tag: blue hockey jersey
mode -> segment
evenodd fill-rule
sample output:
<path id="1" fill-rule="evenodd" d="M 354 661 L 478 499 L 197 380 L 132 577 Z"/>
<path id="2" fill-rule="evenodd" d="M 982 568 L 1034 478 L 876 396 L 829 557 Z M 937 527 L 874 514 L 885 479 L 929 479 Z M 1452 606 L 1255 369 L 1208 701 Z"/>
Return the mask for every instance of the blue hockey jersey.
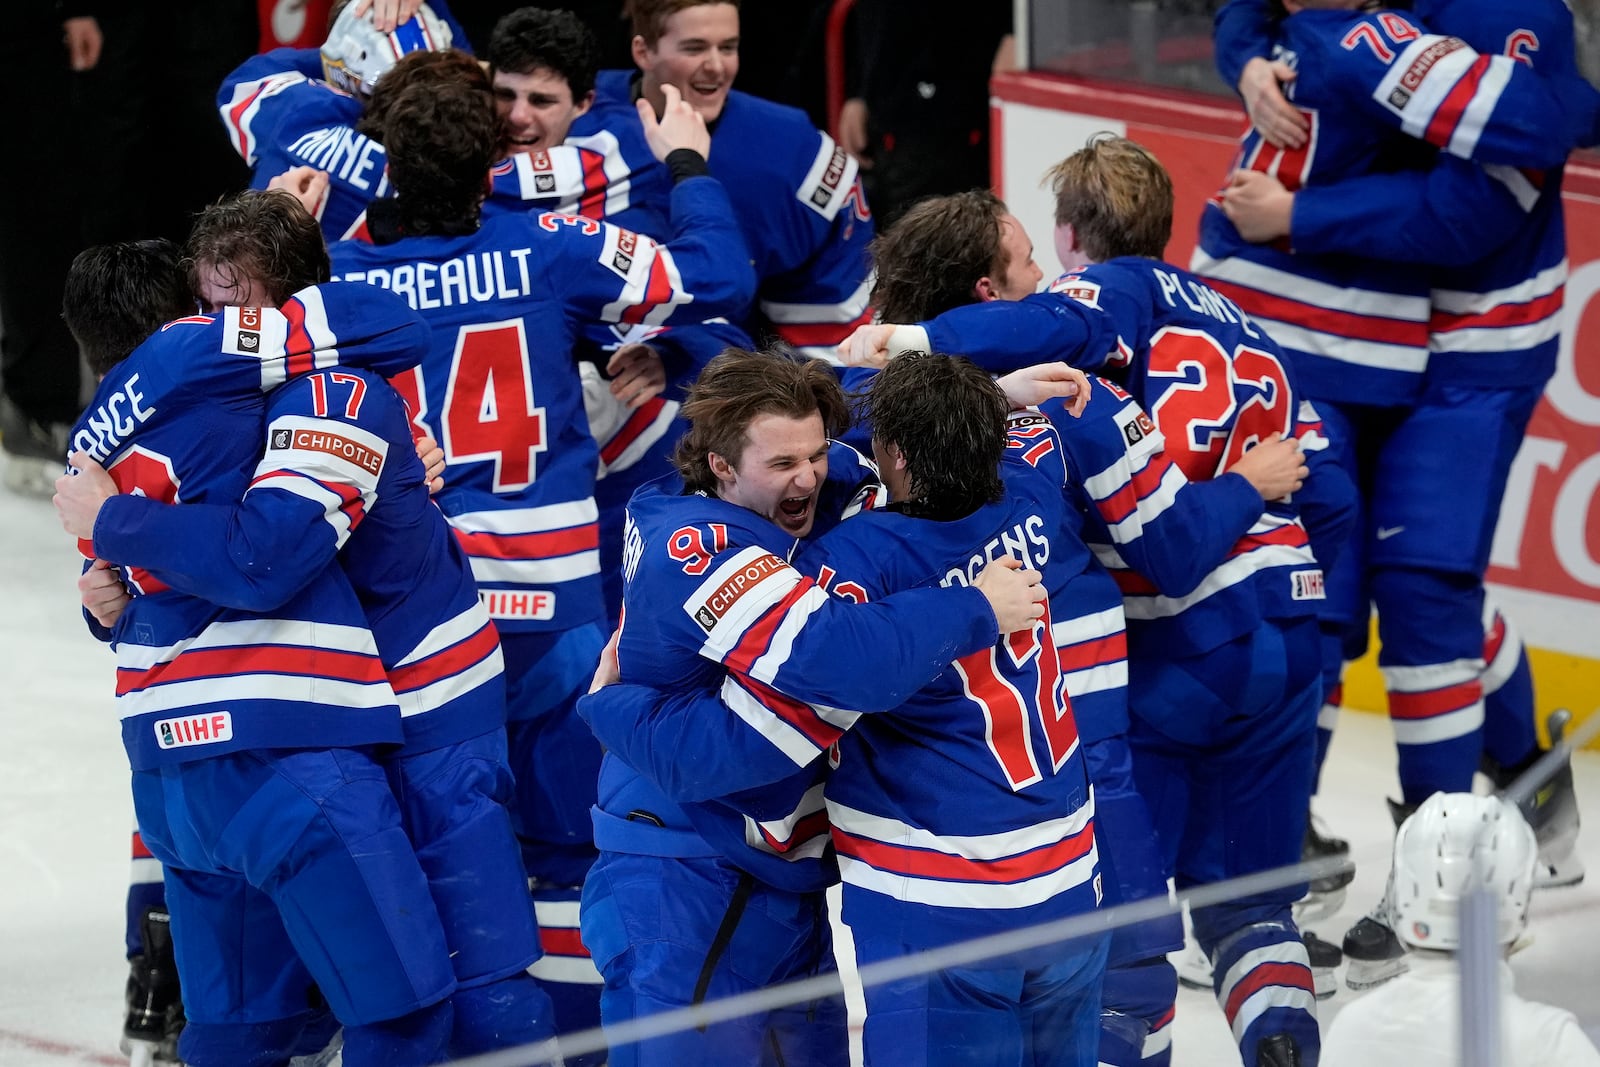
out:
<path id="1" fill-rule="evenodd" d="M 339 568 L 327 565 L 295 596 L 267 616 L 239 611 L 184 595 L 138 567 L 122 568 L 125 583 L 135 595 L 111 632 L 118 663 L 117 702 L 126 747 L 134 770 L 249 748 L 318 747 L 397 741 L 402 737 L 396 703 L 358 601 Z M 278 309 L 229 308 L 216 318 L 198 316 L 169 323 L 110 371 L 72 433 L 72 446 L 104 464 L 120 491 L 170 503 L 234 502 L 243 494 L 260 451 L 264 391 L 296 374 L 347 361 L 394 373 L 421 357 L 427 332 L 416 316 L 389 295 L 349 286 L 325 285 L 302 290 Z M 100 555 L 93 545 L 81 545 L 86 558 Z"/>
<path id="2" fill-rule="evenodd" d="M 1468 160 L 1514 166 L 1559 166 L 1574 143 L 1592 134 L 1600 95 L 1568 75 L 1545 79 L 1507 56 L 1480 55 L 1458 38 L 1429 33 L 1415 20 L 1393 12 L 1305 10 L 1281 22 L 1275 54 L 1300 72 L 1287 91 L 1312 125 L 1307 146 L 1287 153 L 1267 145 L 1253 129 L 1245 135 L 1237 165 L 1274 174 L 1292 191 L 1393 168 L 1411 150 L 1408 143 L 1389 140 L 1396 131 Z M 1373 404 L 1408 404 L 1417 398 L 1428 361 L 1432 323 L 1429 274 L 1362 249 L 1364 258 L 1302 254 L 1244 242 L 1214 202 L 1206 207 L 1192 267 L 1261 320 L 1290 354 L 1310 397 Z"/>
<path id="3" fill-rule="evenodd" d="M 682 182 L 673 192 L 674 241 L 667 244 L 593 220 L 567 215 L 508 215 L 488 220 L 471 235 L 407 237 L 387 246 L 343 241 L 331 250 L 335 275 L 398 292 L 428 320 L 434 338 L 428 357 L 414 373 L 396 382 L 422 425 L 444 448 L 449 475 L 438 501 L 466 549 L 488 611 L 503 631 L 565 630 L 603 617 L 594 486 L 598 451 L 587 424 L 573 349 L 579 332 L 589 322 L 654 325 L 698 321 L 735 311 L 748 301 L 752 279 L 720 185 L 703 176 Z"/>
<path id="4" fill-rule="evenodd" d="M 931 946 L 1046 921 L 1095 908 L 1101 897 L 1092 801 L 1063 669 L 1051 633 L 1054 599 L 1041 623 L 956 660 L 903 704 L 883 714 L 862 715 L 844 736 L 825 792 L 844 888 L 844 921 L 913 946 Z M 967 585 L 987 562 L 1007 554 L 1044 573 L 1047 587 L 1060 586 L 1054 572 L 1083 550 L 1066 528 L 1063 454 L 1047 419 L 1035 414 L 1016 418 L 1002 471 L 1004 499 L 947 522 L 910 517 L 891 508 L 865 512 L 824 535 L 807 553 L 805 566 L 834 592 L 870 604 L 898 591 Z"/>
<path id="5" fill-rule="evenodd" d="M 480 602 L 467 560 L 429 494 L 402 400 L 382 379 L 366 371 L 344 370 L 308 374 L 276 389 L 268 398 L 263 454 L 242 502 L 175 506 L 135 495 L 116 496 L 105 503 L 95 529 L 96 548 L 110 558 L 135 561 L 170 587 L 222 606 L 257 612 L 274 612 L 315 579 L 336 554 L 360 601 L 401 712 L 407 746 L 422 751 L 465 740 L 502 726 L 506 713 L 498 634 Z"/>
<path id="6" fill-rule="evenodd" d="M 733 90 L 712 130 L 709 170 L 726 185 L 758 279 L 757 320 L 748 326 L 754 336 L 770 330 L 806 354 L 832 360 L 834 346 L 869 319 L 870 267 L 866 250 L 875 233 L 855 161 L 826 134 L 816 130 L 801 111 Z M 638 128 L 637 114 L 631 116 L 635 71 L 602 71 L 596 81 L 596 106 L 574 123 L 572 134 L 585 137 L 610 126 Z M 639 176 L 637 188 L 644 192 L 646 181 L 662 188 L 665 170 L 658 165 L 659 177 Z"/>
<path id="7" fill-rule="evenodd" d="M 626 721 L 615 731 L 582 700 L 579 707 L 607 748 L 595 818 L 596 842 L 603 849 L 683 856 L 717 854 L 775 886 L 800 891 L 820 889 L 835 879 L 821 797 L 821 753 L 864 711 L 893 707 L 959 654 L 993 644 L 996 621 L 984 598 L 974 590 L 928 590 L 863 609 L 829 595 L 787 562 L 795 540 L 755 513 L 716 498 L 672 493 L 673 479 L 641 488 L 630 505 L 626 552 L 626 595 L 618 659 L 623 682 L 700 695 L 723 688 L 731 709 L 769 741 L 775 773 L 756 776 L 760 789 L 732 791 L 717 762 L 719 755 Z M 819 501 L 819 511 L 841 512 L 835 501 Z M 717 715 L 713 728 L 727 733 L 726 715 Z M 702 801 L 678 803 L 673 795 Z"/>

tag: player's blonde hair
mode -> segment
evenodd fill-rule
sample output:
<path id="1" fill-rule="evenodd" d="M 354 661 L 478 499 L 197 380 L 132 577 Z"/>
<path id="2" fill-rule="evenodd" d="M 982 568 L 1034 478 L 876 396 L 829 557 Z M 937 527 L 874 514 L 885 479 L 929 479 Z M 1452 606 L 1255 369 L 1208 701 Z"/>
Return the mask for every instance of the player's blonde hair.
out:
<path id="1" fill-rule="evenodd" d="M 1134 141 L 1103 131 L 1092 136 L 1087 145 L 1051 169 L 1044 178 L 1054 192 L 1056 226 L 1071 225 L 1079 245 L 1092 260 L 1100 262 L 1123 256 L 1161 257 L 1171 234 L 1174 196 L 1171 180 L 1165 169 L 1152 153 Z"/>

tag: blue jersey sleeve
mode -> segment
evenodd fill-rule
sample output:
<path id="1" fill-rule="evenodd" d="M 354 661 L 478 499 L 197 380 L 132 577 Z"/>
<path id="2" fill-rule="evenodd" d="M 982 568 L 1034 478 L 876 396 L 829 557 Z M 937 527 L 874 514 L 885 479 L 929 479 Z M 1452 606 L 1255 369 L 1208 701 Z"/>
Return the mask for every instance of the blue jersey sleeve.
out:
<path id="1" fill-rule="evenodd" d="M 1328 185 L 1310 185 L 1295 193 L 1291 239 L 1296 252 L 1307 254 L 1347 254 L 1382 260 L 1444 266 L 1475 263 L 1514 236 L 1526 222 L 1528 212 L 1538 203 L 1547 175 L 1543 172 L 1527 172 L 1497 164 L 1482 167 L 1450 156 L 1441 156 L 1431 169 L 1362 176 Z"/>
<path id="2" fill-rule="evenodd" d="M 1229 0 L 1215 15 L 1213 33 L 1215 65 L 1224 83 L 1232 90 L 1237 90 L 1244 66 L 1253 58 L 1271 58 L 1273 20 L 1265 0 Z"/>
<path id="3" fill-rule="evenodd" d="M 1120 342 L 1112 322 L 1092 307 L 1061 293 L 1059 280 L 1047 292 L 1032 294 L 1019 301 L 991 301 L 955 308 L 922 325 L 932 351 L 965 356 L 992 373 L 1003 373 L 1045 362 L 1060 360 L 1088 371 L 1116 361 Z"/>
<path id="4" fill-rule="evenodd" d="M 1384 124 L 1456 156 L 1480 162 L 1549 168 L 1562 165 L 1572 148 L 1591 133 L 1600 107 L 1600 94 L 1577 74 L 1561 72 L 1545 76 L 1507 56 L 1479 54 L 1459 38 L 1430 33 L 1399 13 L 1384 10 L 1345 24 L 1340 38 L 1320 42 L 1322 51 L 1310 59 L 1330 74 L 1342 98 Z"/>
<path id="5" fill-rule="evenodd" d="M 672 193 L 672 240 L 664 245 L 647 236 L 578 216 L 546 213 L 534 223 L 547 231 L 566 234 L 550 267 L 550 281 L 576 320 L 651 326 L 700 322 L 717 317 L 742 318 L 754 292 L 755 280 L 741 236 L 722 187 L 710 177 L 694 177 L 679 183 Z"/>
<path id="6" fill-rule="evenodd" d="M 1333 566 L 1353 533 L 1358 515 L 1358 492 L 1348 473 L 1333 457 L 1320 416 L 1311 401 L 1301 400 L 1296 415 L 1296 436 L 1301 440 L 1308 469 L 1308 475 L 1301 489 L 1294 494 L 1293 502 L 1306 528 L 1313 554 L 1325 570 Z"/>
<path id="7" fill-rule="evenodd" d="M 316 50 L 279 48 L 248 59 L 225 78 L 216 96 L 217 109 L 232 146 L 246 164 L 254 168 L 260 158 L 263 146 L 285 145 L 300 133 L 324 126 L 355 123 L 362 111 L 359 101 L 321 81 L 320 57 Z"/>
<path id="8" fill-rule="evenodd" d="M 391 454 L 391 441 L 409 441 L 402 402 L 381 380 L 339 371 L 307 375 L 287 385 L 273 395 L 264 453 L 248 491 L 238 505 L 172 505 L 124 494 L 106 501 L 95 527 L 96 549 L 107 558 L 141 566 L 175 589 L 225 607 L 267 612 L 285 603 L 325 568 L 378 501 L 380 481 L 388 464 L 405 462 L 411 457 Z"/>

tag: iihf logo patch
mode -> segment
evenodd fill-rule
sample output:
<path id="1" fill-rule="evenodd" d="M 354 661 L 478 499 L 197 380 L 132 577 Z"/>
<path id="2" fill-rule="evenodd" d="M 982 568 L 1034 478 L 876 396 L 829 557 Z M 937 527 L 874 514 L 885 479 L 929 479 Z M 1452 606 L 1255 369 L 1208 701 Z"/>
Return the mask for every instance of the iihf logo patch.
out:
<path id="1" fill-rule="evenodd" d="M 535 175 L 534 183 L 535 191 L 542 194 L 546 194 L 553 193 L 556 189 L 556 180 L 554 175 L 545 173 Z"/>
<path id="2" fill-rule="evenodd" d="M 612 263 L 613 269 L 619 273 L 625 276 L 630 272 L 633 262 L 632 257 L 621 251 L 617 251 L 614 255 Z"/>
<path id="3" fill-rule="evenodd" d="M 260 341 L 259 334 L 253 332 L 241 331 L 238 334 L 238 346 L 243 350 L 252 352 L 258 350 Z"/>
<path id="4" fill-rule="evenodd" d="M 698 625 L 708 634 L 713 631 L 719 618 L 707 607 L 703 605 L 694 613 L 694 618 Z"/>
<path id="5" fill-rule="evenodd" d="M 1397 109 L 1405 109 L 1411 98 L 1411 93 L 1402 88 L 1396 87 L 1389 96 L 1388 100 L 1391 105 Z"/>
<path id="6" fill-rule="evenodd" d="M 1146 434 L 1145 430 L 1141 428 L 1137 421 L 1132 421 L 1124 425 L 1124 436 L 1129 446 L 1136 444 L 1144 438 Z"/>
<path id="7" fill-rule="evenodd" d="M 271 438 L 270 447 L 276 450 L 283 450 L 291 447 L 292 435 L 290 430 L 284 429 L 273 430 Z"/>

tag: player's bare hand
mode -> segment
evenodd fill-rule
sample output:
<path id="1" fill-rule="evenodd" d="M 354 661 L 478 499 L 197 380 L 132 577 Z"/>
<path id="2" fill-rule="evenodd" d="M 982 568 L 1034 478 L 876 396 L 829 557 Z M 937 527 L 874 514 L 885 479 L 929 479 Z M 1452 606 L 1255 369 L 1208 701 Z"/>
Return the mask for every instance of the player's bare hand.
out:
<path id="1" fill-rule="evenodd" d="M 1282 62 L 1256 57 L 1248 61 L 1242 71 L 1238 88 L 1252 124 L 1268 142 L 1280 148 L 1298 149 L 1306 143 L 1309 129 L 1309 121 L 1283 94 L 1282 85 L 1296 79 L 1296 69 Z"/>
<path id="2" fill-rule="evenodd" d="M 609 388 L 612 396 L 634 410 L 663 392 L 667 383 L 666 369 L 658 353 L 649 345 L 637 343 L 626 345 L 616 351 L 607 363 L 606 372 L 611 379 Z"/>
<path id="3" fill-rule="evenodd" d="M 1228 473 L 1236 473 L 1246 478 L 1265 500 L 1280 500 L 1302 488 L 1309 471 L 1298 441 L 1293 438 L 1284 438 L 1275 433 L 1248 450 L 1228 469 Z"/>
<path id="4" fill-rule="evenodd" d="M 1063 362 L 1051 362 L 1017 370 L 1000 377 L 996 381 L 1013 405 L 1018 408 L 1032 407 L 1049 399 L 1062 398 L 1066 400 L 1068 413 L 1075 417 L 1080 416 L 1088 401 L 1091 389 L 1090 380 L 1084 372 Z"/>
<path id="5" fill-rule="evenodd" d="M 868 144 L 868 109 L 864 98 L 853 97 L 843 102 L 838 119 L 839 145 L 856 158 L 862 169 L 871 169 L 871 160 L 866 155 Z"/>
<path id="6" fill-rule="evenodd" d="M 84 540 L 92 540 L 94 525 L 103 502 L 118 492 L 115 484 L 102 466 L 85 453 L 78 450 L 69 456 L 69 463 L 77 470 L 77 474 L 67 473 L 57 479 L 53 502 L 63 527 L 69 534 Z"/>
<path id="7" fill-rule="evenodd" d="M 328 172 L 302 165 L 293 167 L 271 178 L 268 188 L 288 192 L 295 197 L 313 218 L 318 218 L 327 198 L 330 186 L 330 177 Z"/>
<path id="8" fill-rule="evenodd" d="M 703 117 L 689 104 L 683 100 L 677 88 L 671 85 L 663 85 L 662 90 L 665 100 L 665 106 L 659 120 L 648 101 L 642 97 L 637 103 L 637 109 L 650 147 L 657 160 L 664 162 L 672 151 L 682 148 L 694 150 L 704 157 L 710 157 L 710 136 Z"/>
<path id="9" fill-rule="evenodd" d="M 388 33 L 414 16 L 424 0 L 358 0 L 353 13 L 355 17 L 362 17 L 369 10 L 373 12 L 372 24 L 379 32 Z"/>
<path id="10" fill-rule="evenodd" d="M 838 356 L 841 363 L 848 366 L 884 368 L 890 359 L 889 342 L 896 328 L 894 324 L 868 324 L 859 327 L 843 342 L 838 347 Z"/>
<path id="11" fill-rule="evenodd" d="M 121 580 L 117 570 L 104 560 L 96 559 L 78 579 L 78 588 L 82 605 L 99 624 L 109 629 L 113 626 L 131 599 L 130 595 Z"/>
<path id="12" fill-rule="evenodd" d="M 1256 243 L 1271 241 L 1291 234 L 1294 200 L 1294 194 L 1288 191 L 1276 177 L 1254 170 L 1237 170 L 1230 177 L 1229 183 L 1222 193 L 1221 208 L 1245 240 Z"/>
<path id="13" fill-rule="evenodd" d="M 414 444 L 417 455 L 425 470 L 425 478 L 430 495 L 438 493 L 444 485 L 445 456 L 438 442 L 430 436 L 424 434 L 415 437 Z"/>
<path id="14" fill-rule="evenodd" d="M 620 638 L 620 627 L 614 631 L 602 652 L 588 692 L 593 693 L 605 687 L 620 682 L 620 672 L 617 653 Z"/>
<path id="15" fill-rule="evenodd" d="M 1012 557 L 1003 556 L 987 564 L 972 583 L 986 598 L 995 614 L 1001 634 L 1028 629 L 1044 615 L 1046 595 L 1040 572 L 1024 568 L 1021 562 Z"/>
<path id="16" fill-rule="evenodd" d="M 103 36 L 97 20 L 91 16 L 79 16 L 63 20 L 64 40 L 71 70 L 80 72 L 90 70 L 98 64 L 103 46 Z"/>

